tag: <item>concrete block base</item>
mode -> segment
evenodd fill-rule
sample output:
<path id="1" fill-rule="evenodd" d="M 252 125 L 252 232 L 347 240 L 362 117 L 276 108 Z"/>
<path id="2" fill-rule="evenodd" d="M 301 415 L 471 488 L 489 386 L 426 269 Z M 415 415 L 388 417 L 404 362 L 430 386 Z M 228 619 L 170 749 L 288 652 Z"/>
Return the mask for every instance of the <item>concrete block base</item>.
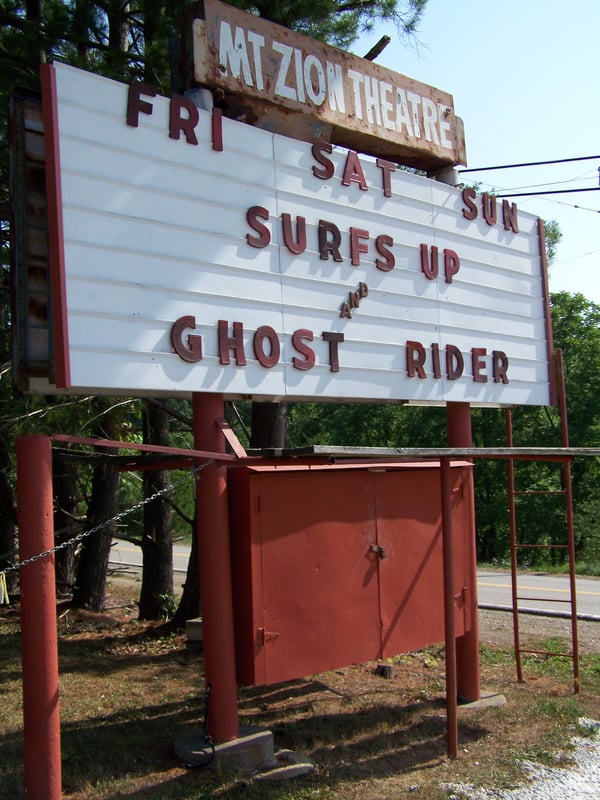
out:
<path id="1" fill-rule="evenodd" d="M 500 707 L 506 705 L 506 698 L 504 695 L 493 692 L 482 692 L 479 700 L 470 702 L 459 700 L 459 709 L 475 709 L 489 707 Z"/>
<path id="2" fill-rule="evenodd" d="M 308 757 L 290 750 L 280 750 L 275 755 L 277 766 L 271 769 L 262 772 L 254 777 L 254 780 L 258 782 L 266 782 L 288 780 L 292 778 L 305 776 L 315 771 L 315 765 Z"/>
<path id="3" fill-rule="evenodd" d="M 186 734 L 177 739 L 174 744 L 175 753 L 182 762 L 191 766 L 209 766 L 220 774 L 235 772 L 247 774 L 268 770 L 281 766 L 274 756 L 273 735 L 269 730 L 241 725 L 239 738 L 231 741 L 214 745 L 214 756 L 211 746 L 206 743 L 202 731 Z"/>
<path id="4" fill-rule="evenodd" d="M 203 642 L 203 621 L 202 617 L 186 620 L 185 626 L 186 636 L 188 641 L 199 642 Z"/>

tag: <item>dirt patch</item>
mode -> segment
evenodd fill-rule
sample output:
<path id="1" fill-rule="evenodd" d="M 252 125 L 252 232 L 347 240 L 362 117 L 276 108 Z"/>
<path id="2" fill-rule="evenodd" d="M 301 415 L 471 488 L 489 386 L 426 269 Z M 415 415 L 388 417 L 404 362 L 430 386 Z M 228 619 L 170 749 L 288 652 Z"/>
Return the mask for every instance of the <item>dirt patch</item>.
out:
<path id="1" fill-rule="evenodd" d="M 524 646 L 528 642 L 560 637 L 567 642 L 571 642 L 571 623 L 569 619 L 548 617 L 526 614 L 521 614 L 519 618 L 519 629 L 521 642 Z M 514 644 L 513 618 L 511 613 L 503 611 L 493 611 L 480 609 L 479 613 L 480 635 L 480 641 L 485 645 L 512 648 Z M 600 653 L 600 622 L 594 622 L 579 620 L 577 626 L 580 653 L 596 654 Z"/>

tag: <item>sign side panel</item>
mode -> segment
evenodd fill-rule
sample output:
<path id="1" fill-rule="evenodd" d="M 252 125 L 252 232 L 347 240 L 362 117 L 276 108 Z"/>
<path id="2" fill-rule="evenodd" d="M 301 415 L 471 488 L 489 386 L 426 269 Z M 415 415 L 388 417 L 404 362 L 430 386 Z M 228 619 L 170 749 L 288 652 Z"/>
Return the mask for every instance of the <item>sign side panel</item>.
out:
<path id="1" fill-rule="evenodd" d="M 546 244 L 544 223 L 542 219 L 538 219 L 538 226 L 542 288 L 545 307 L 546 336 L 549 390 L 550 396 L 549 402 L 556 407 L 558 403 L 556 377 L 556 371 L 554 368 L 554 350 L 552 320 L 550 298 L 547 257 L 546 252 Z"/>
<path id="2" fill-rule="evenodd" d="M 56 73 L 52 64 L 43 64 L 41 68 L 41 78 L 44 124 L 44 139 L 46 170 L 46 190 L 48 214 L 48 230 L 50 277 L 50 291 L 54 352 L 55 378 L 56 386 L 62 390 L 71 386 L 66 295 L 65 262 L 62 203 L 62 192 L 60 159 Z"/>

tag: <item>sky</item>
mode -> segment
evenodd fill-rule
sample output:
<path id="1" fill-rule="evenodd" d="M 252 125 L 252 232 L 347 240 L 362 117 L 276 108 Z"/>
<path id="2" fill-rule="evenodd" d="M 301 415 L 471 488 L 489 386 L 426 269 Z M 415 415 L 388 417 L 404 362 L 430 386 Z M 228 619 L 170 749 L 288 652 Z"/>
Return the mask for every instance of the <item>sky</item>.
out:
<path id="1" fill-rule="evenodd" d="M 361 56 L 386 33 L 393 39 L 376 61 L 383 66 L 454 95 L 454 112 L 464 120 L 468 169 L 593 156 L 598 158 L 561 164 L 466 173 L 460 181 L 480 183 L 479 191 L 519 192 L 600 187 L 600 0 L 580 0 L 572 5 L 561 0 L 428 0 L 414 45 L 401 39 L 393 25 L 378 25 L 372 34 L 363 37 L 350 49 Z M 550 271 L 550 291 L 578 292 L 600 305 L 600 191 L 575 193 L 513 198 L 520 209 L 558 223 L 563 236 Z"/>

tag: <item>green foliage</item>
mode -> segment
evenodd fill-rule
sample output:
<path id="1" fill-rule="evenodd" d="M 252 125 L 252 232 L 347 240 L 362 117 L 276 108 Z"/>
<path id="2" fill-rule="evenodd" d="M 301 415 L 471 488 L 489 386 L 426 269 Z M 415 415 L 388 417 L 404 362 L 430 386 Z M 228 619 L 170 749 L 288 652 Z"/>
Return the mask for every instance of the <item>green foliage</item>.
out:
<path id="1" fill-rule="evenodd" d="M 420 408 L 407 408 L 394 404 L 380 405 L 376 404 L 298 403 L 291 407 L 289 414 L 288 436 L 290 447 L 300 447 L 312 444 L 339 446 L 384 447 L 422 447 L 445 446 L 445 409 L 432 407 Z"/>
<path id="2" fill-rule="evenodd" d="M 372 29 L 380 22 L 393 21 L 401 37 L 413 37 L 417 30 L 420 18 L 428 0 L 370 0 L 370 2 L 335 0 L 259 0 L 255 3 L 250 0 L 234 0 L 233 5 L 259 15 L 264 18 L 316 39 L 323 40 L 342 48 L 347 48 L 360 34 Z"/>
<path id="3" fill-rule="evenodd" d="M 562 238 L 562 233 L 560 230 L 558 222 L 552 220 L 548 221 L 545 221 L 545 235 L 546 253 L 548 264 L 551 265 L 555 257 L 557 248 Z"/>

